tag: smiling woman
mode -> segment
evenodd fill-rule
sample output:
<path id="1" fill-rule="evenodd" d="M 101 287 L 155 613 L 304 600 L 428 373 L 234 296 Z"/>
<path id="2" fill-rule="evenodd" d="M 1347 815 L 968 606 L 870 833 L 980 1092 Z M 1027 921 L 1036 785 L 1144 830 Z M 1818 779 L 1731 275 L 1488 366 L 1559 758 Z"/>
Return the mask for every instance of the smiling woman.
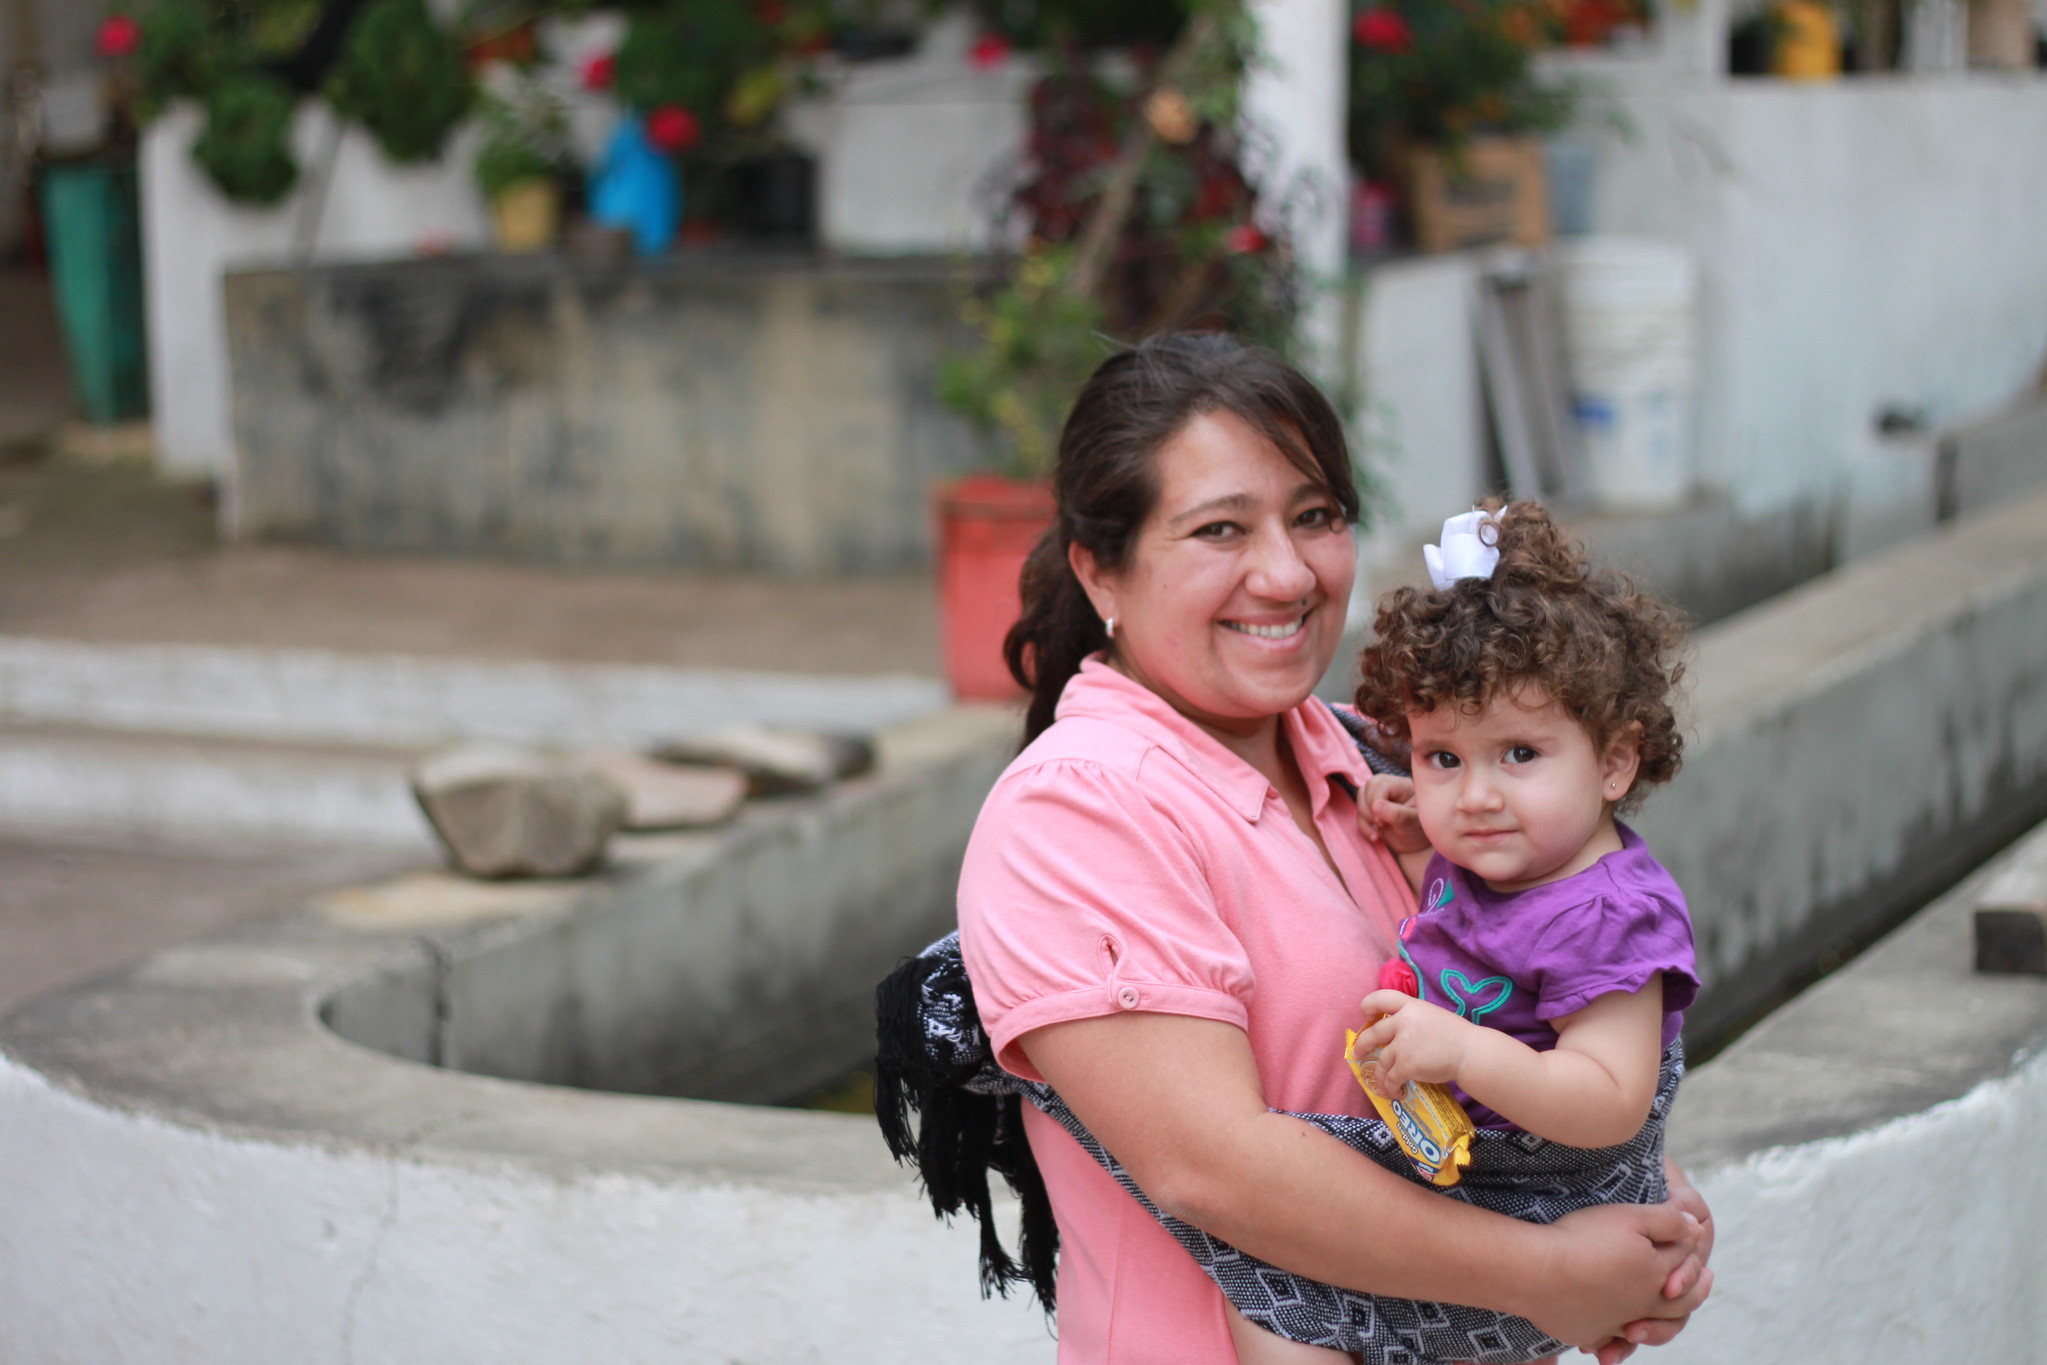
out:
<path id="1" fill-rule="evenodd" d="M 1021 1119 L 1059 1230 L 1059 1348 L 1062 1365 L 1173 1360 L 1178 1365 L 1236 1365 L 1224 1296 L 1151 1210 L 1298 1275 L 1370 1293 L 1477 1306 L 1494 1346 L 1427 1358 L 1517 1360 L 1495 1328 L 1517 1314 L 1521 1344 L 1554 1338 L 1625 1354 L 1625 1341 L 1666 1341 L 1704 1294 L 1700 1224 L 1672 1205 L 1586 1210 L 1543 1228 L 1433 1196 L 1288 1112 L 1360 1116 L 1367 1102 L 1342 1061 L 1343 1036 L 1388 955 L 1412 895 L 1393 853 L 1359 834 L 1354 794 L 1370 775 L 1346 729 L 1310 692 L 1337 650 L 1352 579 L 1357 500 L 1340 420 L 1315 386 L 1275 357 L 1219 334 L 1157 337 L 1104 363 L 1078 397 L 1059 444 L 1056 522 L 1025 568 L 1022 616 L 1005 645 L 1010 668 L 1031 693 L 1026 747 L 998 782 L 977 820 L 960 884 L 961 948 L 982 1024 L 999 1065 L 1025 1082 L 1047 1084 L 1132 1182 L 1127 1189 L 1048 1111 L 1025 1105 Z M 1422 1359 L 1374 1325 L 1369 1362 Z"/>

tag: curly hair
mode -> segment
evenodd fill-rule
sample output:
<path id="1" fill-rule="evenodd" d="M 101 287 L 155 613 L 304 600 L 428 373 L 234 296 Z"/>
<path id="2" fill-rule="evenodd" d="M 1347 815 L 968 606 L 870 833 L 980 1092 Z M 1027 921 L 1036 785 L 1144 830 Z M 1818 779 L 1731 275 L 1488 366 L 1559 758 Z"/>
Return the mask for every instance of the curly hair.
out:
<path id="1" fill-rule="evenodd" d="M 1409 742 L 1408 716 L 1449 704 L 1476 711 L 1497 696 L 1532 687 L 1562 707 L 1602 748 L 1637 725 L 1640 763 L 1634 784 L 1620 803 L 1624 810 L 1639 804 L 1649 786 L 1669 781 L 1681 766 L 1683 742 L 1673 709 L 1673 693 L 1684 675 L 1682 616 L 1619 573 L 1592 570 L 1581 545 L 1567 539 L 1544 507 L 1534 502 L 1503 503 L 1495 498 L 1482 505 L 1495 519 L 1486 529 L 1501 553 L 1491 579 L 1464 579 L 1441 591 L 1402 586 L 1380 600 L 1373 642 L 1363 651 L 1356 707 L 1396 741 Z"/>

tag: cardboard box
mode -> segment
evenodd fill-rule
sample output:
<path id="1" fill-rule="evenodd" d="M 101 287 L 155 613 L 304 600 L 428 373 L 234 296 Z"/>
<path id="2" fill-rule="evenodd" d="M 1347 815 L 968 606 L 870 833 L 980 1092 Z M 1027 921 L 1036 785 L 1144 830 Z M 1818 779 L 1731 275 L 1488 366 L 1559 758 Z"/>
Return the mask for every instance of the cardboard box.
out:
<path id="1" fill-rule="evenodd" d="M 1435 148 L 1412 148 L 1408 155 L 1409 201 L 1417 247 L 1425 251 L 1444 251 L 1507 242 L 1530 247 L 1544 245 L 1550 237 L 1545 163 L 1540 143 L 1532 137 L 1484 137 L 1472 139 L 1454 153 Z"/>

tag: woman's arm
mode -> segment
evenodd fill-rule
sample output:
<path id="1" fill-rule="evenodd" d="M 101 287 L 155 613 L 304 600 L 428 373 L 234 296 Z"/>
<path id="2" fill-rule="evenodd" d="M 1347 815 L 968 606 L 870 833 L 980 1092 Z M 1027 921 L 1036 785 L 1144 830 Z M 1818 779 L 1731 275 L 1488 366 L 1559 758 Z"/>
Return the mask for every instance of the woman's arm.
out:
<path id="1" fill-rule="evenodd" d="M 1527 1317 L 1558 1339 L 1588 1347 L 1612 1346 L 1624 1330 L 1662 1337 L 1661 1323 L 1681 1321 L 1704 1300 L 1704 1279 L 1693 1257 L 1699 1234 L 1695 1220 L 1671 1206 L 1607 1206 L 1583 1211 L 1546 1228 L 1439 1197 L 1390 1173 L 1316 1128 L 1267 1109 L 1248 1041 L 1234 1025 L 1182 1016 L 1136 1012 L 1049 1025 L 1019 1040 L 1032 1063 L 1161 1209 L 1288 1270 L 1364 1292 L 1471 1304 Z"/>
<path id="2" fill-rule="evenodd" d="M 1367 1016 L 1383 1016 L 1360 1034 L 1354 1051 L 1361 1057 L 1379 1049 L 1378 1072 L 1382 1093 L 1395 1098 L 1409 1081 L 1454 1083 L 1520 1128 L 1558 1143 L 1593 1148 L 1625 1143 L 1642 1128 L 1654 1097 L 1660 1068 L 1663 993 L 1660 975 L 1638 991 L 1606 993 L 1581 1009 L 1552 1021 L 1559 1035 L 1555 1049 L 1540 1052 L 1501 1030 L 1478 1026 L 1441 1007 L 1395 991 L 1374 991 L 1361 1004 Z"/>

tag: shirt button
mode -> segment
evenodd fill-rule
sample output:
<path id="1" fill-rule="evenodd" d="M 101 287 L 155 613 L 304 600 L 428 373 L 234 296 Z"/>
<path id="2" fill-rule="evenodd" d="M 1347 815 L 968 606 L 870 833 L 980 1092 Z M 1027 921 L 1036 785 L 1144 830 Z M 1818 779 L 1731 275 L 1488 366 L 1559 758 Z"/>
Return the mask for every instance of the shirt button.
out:
<path id="1" fill-rule="evenodd" d="M 1118 990 L 1116 997 L 1118 1004 L 1124 1009 L 1135 1009 L 1140 1003 L 1141 998 L 1139 991 L 1133 986 L 1125 985 Z"/>

